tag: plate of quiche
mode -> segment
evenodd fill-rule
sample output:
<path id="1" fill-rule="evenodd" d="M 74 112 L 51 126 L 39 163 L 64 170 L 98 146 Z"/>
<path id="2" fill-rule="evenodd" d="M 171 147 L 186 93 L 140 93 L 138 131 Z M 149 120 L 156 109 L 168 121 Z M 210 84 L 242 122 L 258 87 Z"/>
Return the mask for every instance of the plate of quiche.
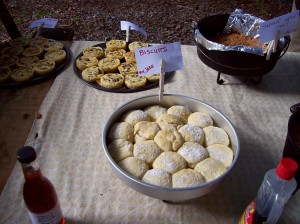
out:
<path id="1" fill-rule="evenodd" d="M 0 86 L 11 87 L 16 86 L 22 86 L 31 84 L 46 80 L 62 71 L 66 64 L 70 61 L 71 55 L 69 48 L 61 42 L 45 38 L 41 36 L 37 36 L 32 38 L 22 37 L 10 40 L 7 44 L 1 46 L 0 53 Z"/>
<path id="2" fill-rule="evenodd" d="M 128 93 L 146 90 L 158 86 L 160 77 L 160 74 L 157 74 L 145 76 L 139 76 L 136 61 L 134 50 L 137 48 L 148 47 L 148 43 L 137 41 L 126 43 L 125 40 L 114 39 L 88 47 L 84 48 L 82 52 L 75 58 L 74 65 L 75 73 L 79 79 L 91 87 L 101 90 L 111 92 L 124 93 Z"/>

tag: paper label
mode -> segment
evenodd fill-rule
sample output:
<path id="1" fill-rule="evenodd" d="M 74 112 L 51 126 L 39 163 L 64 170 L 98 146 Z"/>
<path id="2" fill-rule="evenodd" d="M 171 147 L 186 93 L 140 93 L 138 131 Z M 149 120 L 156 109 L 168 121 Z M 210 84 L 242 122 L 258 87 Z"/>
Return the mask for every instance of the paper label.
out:
<path id="1" fill-rule="evenodd" d="M 260 42 L 261 43 L 265 43 L 275 39 L 276 37 L 276 32 L 279 31 L 279 36 L 278 38 L 285 36 L 293 32 L 297 31 L 299 19 L 299 10 L 297 10 L 287 14 L 264 22 L 260 24 L 260 28 L 259 32 L 260 38 L 259 36 Z"/>
<path id="2" fill-rule="evenodd" d="M 57 204 L 52 210 L 51 210 L 47 212 L 43 213 L 39 213 L 39 214 L 28 211 L 30 218 L 33 224 L 59 224 L 63 217 L 61 209 L 58 203 Z"/>
<path id="3" fill-rule="evenodd" d="M 143 29 L 136 25 L 130 22 L 126 21 L 121 21 L 121 30 L 127 30 L 128 25 L 130 28 L 130 30 L 136 30 L 138 31 L 145 36 L 147 36 L 147 32 L 143 30 Z"/>
<path id="4" fill-rule="evenodd" d="M 256 205 L 254 200 L 249 203 L 249 204 L 246 208 L 241 217 L 240 220 L 239 224 L 251 224 L 253 223 L 253 219 L 254 213 L 256 209 Z"/>
<path id="5" fill-rule="evenodd" d="M 175 43 L 165 44 L 161 45 L 157 45 L 149 47 L 135 49 L 135 53 L 138 71 L 138 73 L 140 76 L 156 74 L 160 74 L 160 66 L 161 60 L 164 60 L 164 68 L 165 68 L 164 72 L 169 72 L 183 69 L 183 63 L 181 50 L 181 46 L 179 42 Z"/>
<path id="6" fill-rule="evenodd" d="M 29 28 L 33 28 L 38 27 L 42 25 L 44 26 L 42 27 L 49 28 L 55 28 L 57 24 L 58 20 L 59 19 L 49 18 L 45 18 L 37 20 L 36 20 L 31 23 L 29 27 Z"/>

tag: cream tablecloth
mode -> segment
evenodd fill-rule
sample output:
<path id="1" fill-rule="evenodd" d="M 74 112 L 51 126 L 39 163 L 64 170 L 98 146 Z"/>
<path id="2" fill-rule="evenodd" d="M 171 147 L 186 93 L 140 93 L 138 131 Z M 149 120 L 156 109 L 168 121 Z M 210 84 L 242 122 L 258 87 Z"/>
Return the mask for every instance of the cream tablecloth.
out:
<path id="1" fill-rule="evenodd" d="M 34 122 L 26 144 L 34 146 L 39 150 L 39 159 L 43 173 L 52 181 L 56 188 L 67 223 L 237 223 L 240 216 L 247 204 L 255 195 L 266 171 L 276 166 L 281 156 L 287 130 L 287 125 L 290 114 L 289 107 L 299 102 L 300 96 L 300 53 L 286 53 L 283 58 L 279 60 L 273 71 L 263 77 L 262 82 L 258 85 L 246 84 L 240 80 L 229 76 L 222 75 L 227 84 L 221 85 L 216 84 L 217 72 L 204 65 L 197 57 L 195 46 L 182 46 L 182 51 L 185 69 L 177 72 L 173 77 L 167 80 L 165 87 L 165 93 L 175 93 L 195 98 L 208 103 L 223 112 L 232 122 L 235 126 L 240 139 L 241 151 L 239 160 L 231 175 L 214 191 L 200 198 L 184 202 L 171 204 L 141 194 L 126 186 L 112 173 L 101 143 L 101 131 L 110 114 L 119 106 L 125 102 L 143 96 L 158 93 L 158 88 L 135 93 L 125 94 L 105 92 L 90 87 L 82 82 L 75 74 L 73 68 L 73 63 L 63 72 L 56 79 L 41 105 L 39 110 L 43 117 Z M 22 187 L 24 180 L 20 165 L 17 163 L 0 197 L 0 223 L 30 223 L 22 197 Z M 288 203 L 280 219 L 280 223 L 300 223 L 300 195 L 298 191 Z M 85 47 L 93 45 L 98 42 L 75 41 L 71 48 L 75 58 Z M 39 138 L 33 140 L 37 132 Z"/>

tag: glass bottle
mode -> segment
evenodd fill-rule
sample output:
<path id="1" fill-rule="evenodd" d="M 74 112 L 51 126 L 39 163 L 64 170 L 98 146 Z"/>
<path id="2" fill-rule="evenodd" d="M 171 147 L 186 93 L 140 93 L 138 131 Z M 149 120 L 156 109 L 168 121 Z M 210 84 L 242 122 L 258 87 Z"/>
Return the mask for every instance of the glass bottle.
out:
<path id="1" fill-rule="evenodd" d="M 37 224 L 39 223 L 44 224 L 48 223 L 59 224 L 65 224 L 65 222 L 59 203 L 55 189 L 51 182 L 44 176 L 41 171 L 37 160 L 36 159 L 37 155 L 36 154 L 35 149 L 29 146 L 26 146 L 18 150 L 17 155 L 17 160 L 21 163 L 25 181 L 23 188 L 23 197 L 31 220 L 33 224 Z"/>

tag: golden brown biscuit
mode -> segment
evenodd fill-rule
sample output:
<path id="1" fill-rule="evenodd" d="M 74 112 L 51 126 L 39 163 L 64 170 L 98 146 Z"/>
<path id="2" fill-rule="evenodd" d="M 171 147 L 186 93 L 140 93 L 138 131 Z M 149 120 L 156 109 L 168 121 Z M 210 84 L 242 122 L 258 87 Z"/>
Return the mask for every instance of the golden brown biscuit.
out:
<path id="1" fill-rule="evenodd" d="M 110 58 L 116 58 L 120 60 L 124 59 L 126 51 L 123 49 L 116 49 L 112 50 L 106 49 L 105 52 L 105 57 Z"/>
<path id="2" fill-rule="evenodd" d="M 125 78 L 125 86 L 130 89 L 134 89 L 144 87 L 146 85 L 147 79 L 145 77 L 136 75 L 126 75 Z"/>
<path id="3" fill-rule="evenodd" d="M 27 57 L 34 56 L 41 57 L 43 53 L 43 49 L 39 46 L 35 45 L 28 47 L 22 52 L 23 56 Z"/>
<path id="4" fill-rule="evenodd" d="M 98 65 L 98 59 L 96 57 L 92 57 L 82 56 L 76 59 L 76 64 L 77 68 L 81 70 L 81 71 L 89 67 L 96 66 Z"/>
<path id="5" fill-rule="evenodd" d="M 20 55 L 23 51 L 24 50 L 23 47 L 17 46 L 15 47 L 5 47 L 5 48 L 1 50 L 2 55 L 12 56 L 16 56 Z"/>
<path id="6" fill-rule="evenodd" d="M 65 45 L 61 42 L 57 41 L 50 41 L 49 44 L 44 47 L 44 50 L 48 52 L 53 51 L 62 50 L 64 46 Z"/>
<path id="7" fill-rule="evenodd" d="M 32 79 L 34 75 L 34 71 L 33 69 L 28 67 L 29 68 L 21 68 L 13 70 L 11 74 L 11 79 L 12 77 L 13 81 L 18 82 L 24 82 Z"/>
<path id="8" fill-rule="evenodd" d="M 49 74 L 55 70 L 56 66 L 56 65 L 54 60 L 44 59 L 37 62 L 38 63 L 33 64 L 33 68 L 35 73 L 36 74 L 40 76 L 48 75 Z"/>
<path id="9" fill-rule="evenodd" d="M 97 59 L 101 59 L 105 56 L 104 53 L 103 49 L 102 48 L 98 46 L 99 47 L 88 47 L 83 49 L 83 55 L 89 57 L 96 57 Z"/>
<path id="10" fill-rule="evenodd" d="M 36 36 L 38 37 L 31 38 L 29 44 L 29 45 L 33 46 L 34 45 L 40 46 L 43 49 L 49 45 L 49 39 L 45 38 L 41 36 Z"/>
<path id="11" fill-rule="evenodd" d="M 167 111 L 168 114 L 171 114 L 177 116 L 183 123 L 187 123 L 188 119 L 188 118 L 192 113 L 190 109 L 184 106 L 180 105 L 173 105 L 175 106 L 171 106 Z"/>
<path id="12" fill-rule="evenodd" d="M 136 62 L 135 53 L 132 51 L 128 51 L 130 52 L 126 52 L 124 56 L 126 62 Z"/>
<path id="13" fill-rule="evenodd" d="M 82 77 L 85 81 L 90 82 L 96 82 L 98 78 L 99 79 L 104 75 L 104 71 L 100 68 L 97 66 L 92 66 L 87 68 L 82 71 Z"/>
<path id="14" fill-rule="evenodd" d="M 153 168 L 157 169 L 161 169 L 173 174 L 181 170 L 186 168 L 186 162 L 183 157 L 181 157 L 178 153 L 170 151 L 166 152 L 163 152 L 154 160 L 153 164 Z"/>
<path id="15" fill-rule="evenodd" d="M 119 72 L 124 75 L 133 74 L 138 74 L 138 70 L 137 67 L 136 62 L 125 62 L 121 63 L 118 67 Z"/>
<path id="16" fill-rule="evenodd" d="M 0 67 L 8 67 L 12 68 L 16 67 L 18 60 L 19 60 L 17 56 L 10 56 L 4 55 L 0 57 Z"/>
<path id="17" fill-rule="evenodd" d="M 17 66 L 22 67 L 33 67 L 34 63 L 38 62 L 39 60 L 40 59 L 36 56 L 33 56 L 29 57 L 20 57 L 17 63 L 16 62 Z"/>
<path id="18" fill-rule="evenodd" d="M 160 128 L 156 122 L 143 121 L 139 121 L 141 122 L 136 123 L 134 127 L 135 142 L 141 141 L 152 140 L 153 140 L 156 135 L 160 130 Z"/>
<path id="19" fill-rule="evenodd" d="M 118 72 L 118 67 L 120 64 L 120 60 L 116 58 L 104 58 L 99 61 L 98 66 L 106 73 L 114 73 Z"/>
<path id="20" fill-rule="evenodd" d="M 157 118 L 156 122 L 160 124 L 161 123 L 165 123 L 169 124 L 173 126 L 177 129 L 178 126 L 182 126 L 183 124 L 183 122 L 176 116 L 171 114 L 165 113 L 167 114 L 163 114 Z"/>
<path id="21" fill-rule="evenodd" d="M 125 49 L 126 47 L 126 41 L 122 40 L 109 40 L 111 41 L 107 41 L 106 44 L 106 48 L 110 50 L 121 49 Z"/>
<path id="22" fill-rule="evenodd" d="M 154 74 L 152 75 L 147 75 L 145 76 L 147 80 L 147 81 L 152 82 L 158 82 L 160 78 L 160 74 Z"/>
<path id="23" fill-rule="evenodd" d="M 110 73 L 101 76 L 100 79 L 96 79 L 96 82 L 101 86 L 110 89 L 118 89 L 123 87 L 124 81 L 124 76 L 118 73 Z"/>
<path id="24" fill-rule="evenodd" d="M 17 46 L 21 47 L 24 47 L 28 45 L 30 41 L 30 39 L 25 37 L 19 37 L 15 39 L 9 41 L 9 44 L 14 47 L 19 47 Z"/>
<path id="25" fill-rule="evenodd" d="M 131 43 L 128 45 L 129 50 L 132 51 L 133 51 L 138 48 L 148 47 L 148 44 L 143 42 L 137 41 L 135 41 Z"/>
<path id="26" fill-rule="evenodd" d="M 55 51 L 50 51 L 45 53 L 44 58 L 47 59 L 54 60 L 57 65 L 61 63 L 66 60 L 66 54 L 65 50 L 57 50 Z"/>

